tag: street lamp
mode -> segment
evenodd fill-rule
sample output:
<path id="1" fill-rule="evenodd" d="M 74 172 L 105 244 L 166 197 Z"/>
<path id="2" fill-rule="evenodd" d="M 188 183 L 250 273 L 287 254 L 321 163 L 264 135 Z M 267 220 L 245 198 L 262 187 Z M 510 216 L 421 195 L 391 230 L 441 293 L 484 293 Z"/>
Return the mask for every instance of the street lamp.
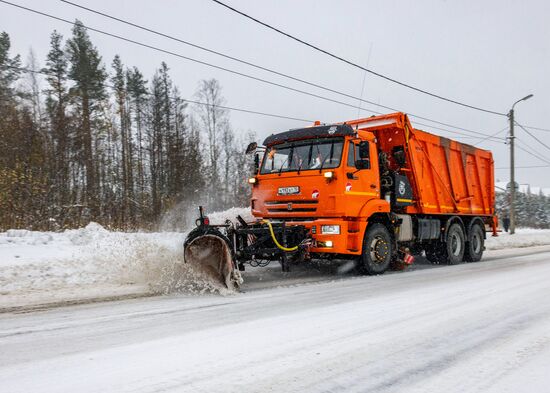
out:
<path id="1" fill-rule="evenodd" d="M 513 104 L 508 116 L 510 121 L 510 133 L 509 137 L 510 143 L 510 207 L 509 211 L 510 225 L 510 234 L 515 234 L 515 206 L 514 206 L 516 190 L 515 183 L 514 153 L 514 109 L 515 105 L 522 101 L 525 101 L 533 97 L 533 94 L 530 94 L 517 101 Z"/>

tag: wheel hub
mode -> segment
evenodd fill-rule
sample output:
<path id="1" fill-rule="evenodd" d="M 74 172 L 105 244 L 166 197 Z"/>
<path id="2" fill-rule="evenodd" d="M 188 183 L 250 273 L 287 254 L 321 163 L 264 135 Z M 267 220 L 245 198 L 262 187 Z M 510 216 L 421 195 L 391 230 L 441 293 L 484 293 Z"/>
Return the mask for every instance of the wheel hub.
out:
<path id="1" fill-rule="evenodd" d="M 472 241 L 473 249 L 476 254 L 480 252 L 481 246 L 481 240 L 478 234 L 474 234 L 472 238 Z"/>
<path id="2" fill-rule="evenodd" d="M 454 232 L 451 238 L 451 250 L 453 254 L 453 255 L 457 256 L 460 254 L 462 247 L 462 243 L 460 237 L 456 234 Z"/>
<path id="3" fill-rule="evenodd" d="M 383 262 L 387 256 L 389 252 L 389 245 L 384 239 L 380 238 L 374 238 L 370 248 L 371 254 L 372 259 L 377 263 Z"/>

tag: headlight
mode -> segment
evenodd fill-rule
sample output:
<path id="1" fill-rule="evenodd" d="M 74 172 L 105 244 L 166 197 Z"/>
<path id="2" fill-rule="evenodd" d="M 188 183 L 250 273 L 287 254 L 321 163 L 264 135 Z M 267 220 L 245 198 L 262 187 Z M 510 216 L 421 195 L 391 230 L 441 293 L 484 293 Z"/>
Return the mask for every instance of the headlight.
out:
<path id="1" fill-rule="evenodd" d="M 322 225 L 321 228 L 321 234 L 333 234 L 337 235 L 340 234 L 340 226 L 338 225 Z"/>
<path id="2" fill-rule="evenodd" d="M 328 241 L 317 241 L 317 247 L 320 248 L 332 248 L 333 246 L 333 242 L 330 240 L 326 240 Z"/>
<path id="3" fill-rule="evenodd" d="M 318 240 L 317 243 L 316 247 L 321 248 L 332 248 L 333 246 L 332 240 L 328 240 L 322 241 Z"/>
<path id="4" fill-rule="evenodd" d="M 257 180 L 255 177 L 252 177 L 248 179 L 248 182 L 251 184 L 256 184 Z"/>

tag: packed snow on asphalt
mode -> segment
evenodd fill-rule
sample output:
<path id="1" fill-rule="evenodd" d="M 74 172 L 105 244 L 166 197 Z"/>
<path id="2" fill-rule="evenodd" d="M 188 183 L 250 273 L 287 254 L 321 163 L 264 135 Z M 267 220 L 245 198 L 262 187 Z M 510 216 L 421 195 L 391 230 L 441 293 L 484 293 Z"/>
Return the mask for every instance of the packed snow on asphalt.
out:
<path id="1" fill-rule="evenodd" d="M 277 266 L 247 270 L 242 293 L 226 292 L 182 266 L 181 251 L 184 233 L 112 233 L 94 223 L 83 229 L 58 233 L 15 231 L 0 234 L 0 370 L 1 392 L 266 392 L 368 391 L 379 392 L 547 392 L 550 376 L 550 231 L 523 229 L 513 236 L 506 234 L 488 240 L 484 261 L 453 266 L 433 266 L 419 258 L 418 264 L 407 271 L 372 277 L 357 276 L 343 263 L 312 263 L 283 274 Z M 244 211 L 236 209 L 211 216 L 220 222 Z"/>

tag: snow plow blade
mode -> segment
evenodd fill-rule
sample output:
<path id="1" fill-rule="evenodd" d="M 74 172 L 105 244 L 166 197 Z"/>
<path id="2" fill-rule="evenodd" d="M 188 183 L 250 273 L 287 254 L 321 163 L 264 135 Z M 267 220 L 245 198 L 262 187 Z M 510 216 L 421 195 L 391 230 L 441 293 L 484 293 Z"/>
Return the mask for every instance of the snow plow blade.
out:
<path id="1" fill-rule="evenodd" d="M 195 270 L 206 275 L 212 280 L 218 282 L 230 289 L 238 289 L 243 281 L 239 271 L 235 267 L 230 248 L 228 243 L 224 238 L 222 234 L 215 230 L 209 230 L 206 234 L 195 233 L 191 232 L 184 246 L 184 261 L 192 265 Z M 198 227 L 195 231 L 201 231 Z"/>
<path id="2" fill-rule="evenodd" d="M 238 289 L 243 281 L 240 271 L 245 271 L 245 263 L 254 266 L 266 266 L 272 261 L 280 261 L 283 271 L 288 273 L 290 260 L 296 261 L 308 257 L 308 248 L 311 244 L 306 228 L 302 225 L 294 225 L 286 226 L 284 222 L 272 223 L 267 220 L 258 220 L 248 223 L 239 215 L 234 223 L 227 219 L 224 224 L 211 224 L 209 218 L 204 215 L 203 207 L 199 205 L 199 217 L 196 221 L 196 228 L 189 232 L 184 243 L 184 261 L 193 265 L 196 271 L 204 274 L 230 289 Z"/>

